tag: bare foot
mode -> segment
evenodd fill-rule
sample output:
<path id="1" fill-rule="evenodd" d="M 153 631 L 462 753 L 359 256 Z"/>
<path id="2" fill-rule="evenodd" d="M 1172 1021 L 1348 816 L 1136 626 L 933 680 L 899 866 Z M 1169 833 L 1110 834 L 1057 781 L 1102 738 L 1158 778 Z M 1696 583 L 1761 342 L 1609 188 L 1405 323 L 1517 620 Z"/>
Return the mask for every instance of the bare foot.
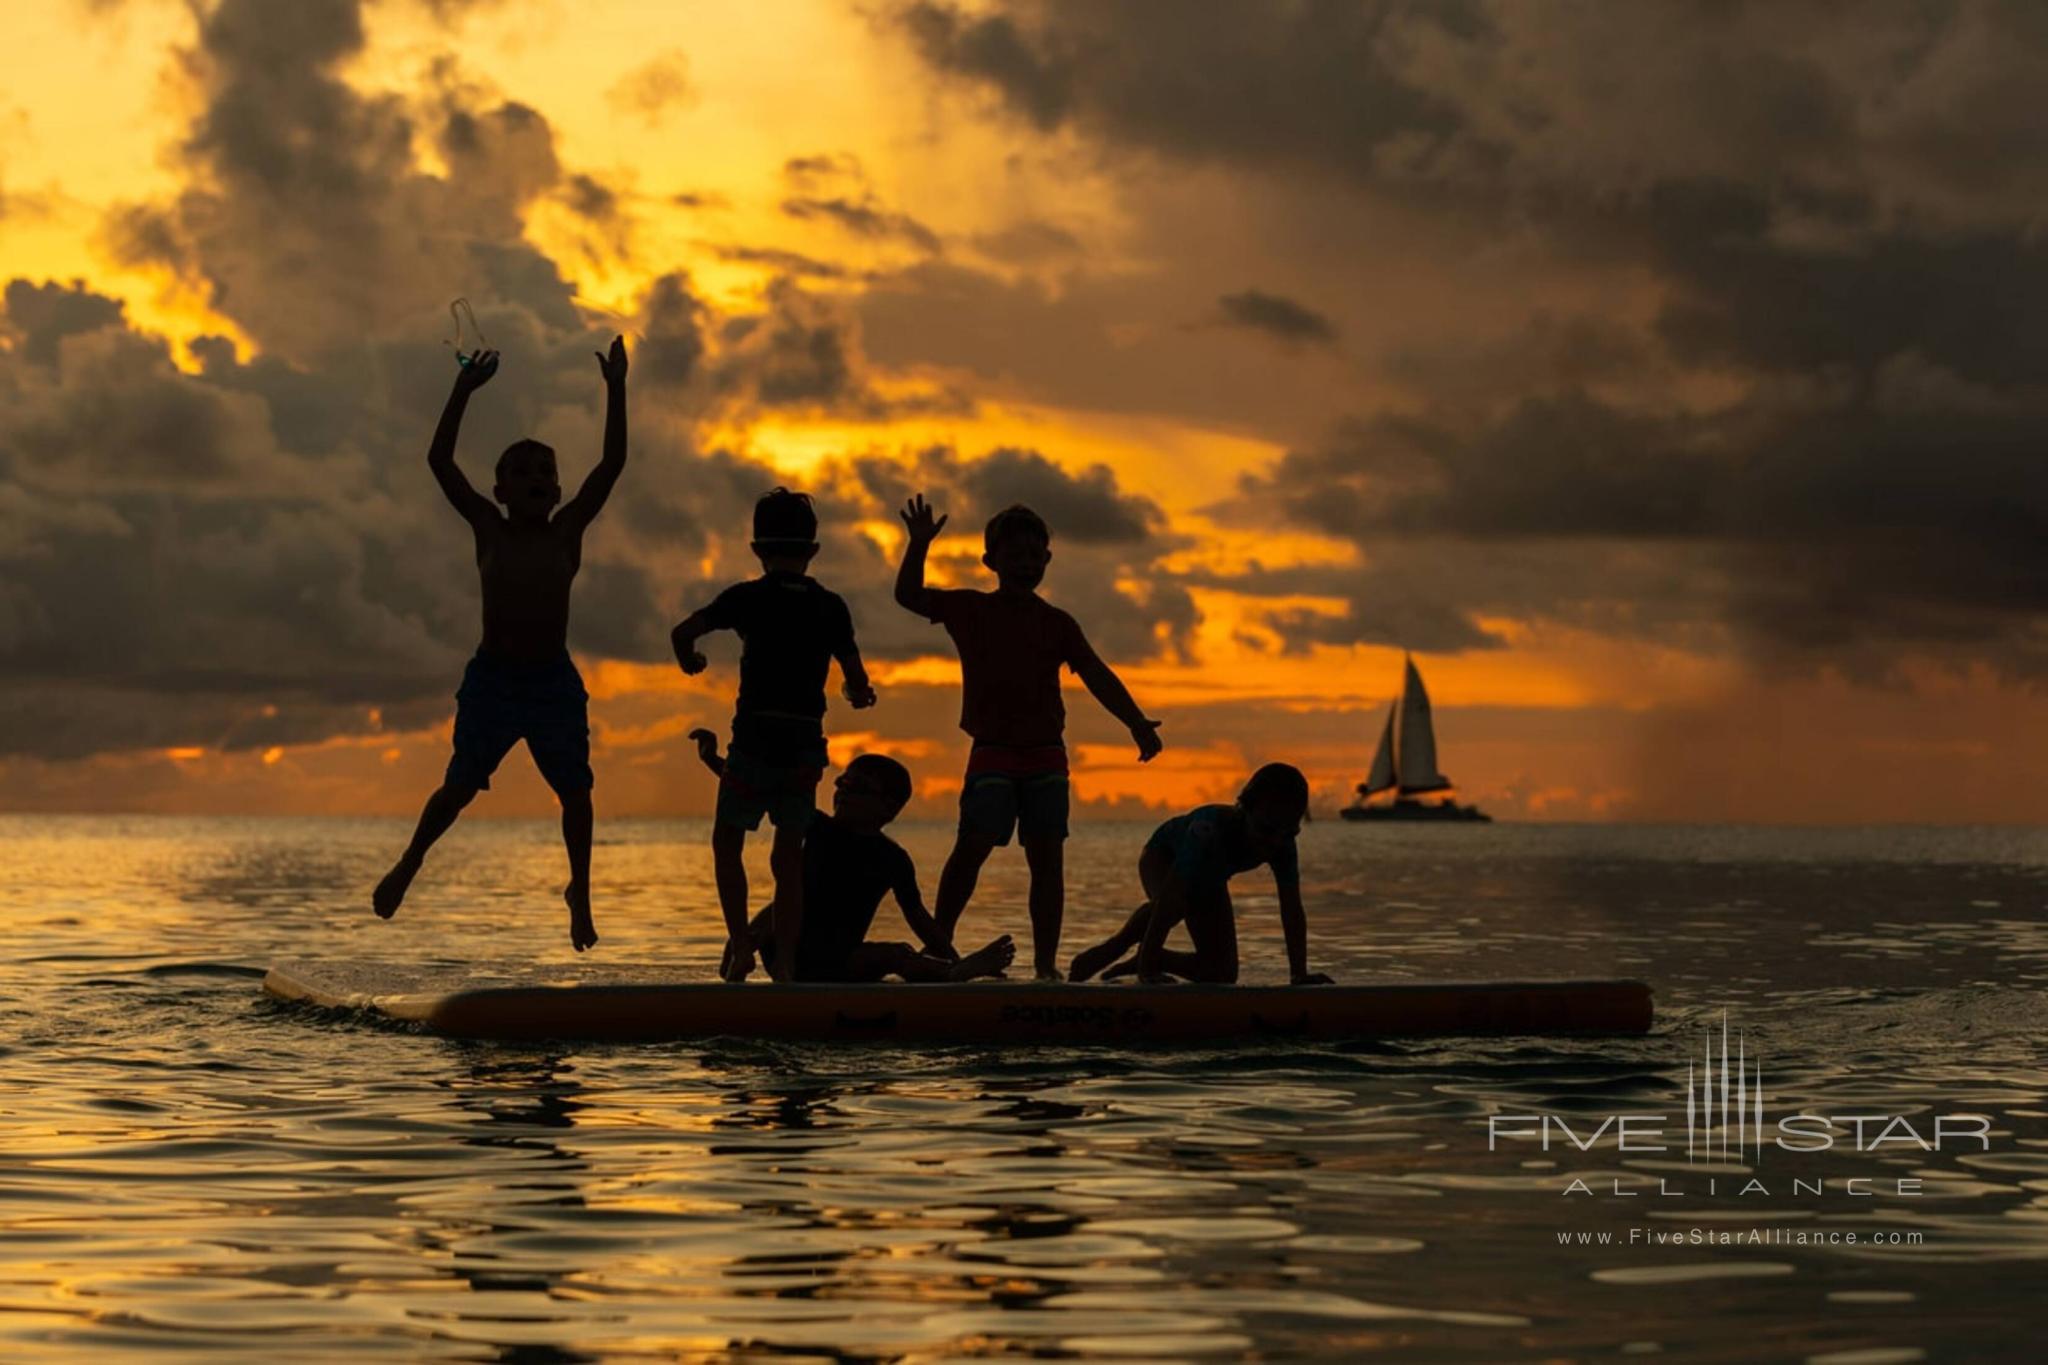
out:
<path id="1" fill-rule="evenodd" d="M 595 945 L 599 940 L 591 915 L 588 884 L 573 882 L 565 888 L 564 899 L 570 911 L 570 937 L 573 948 L 579 953 Z"/>
<path id="2" fill-rule="evenodd" d="M 1102 973 L 1104 980 L 1133 976 L 1137 975 L 1137 960 L 1135 954 L 1125 960 L 1107 968 Z"/>
<path id="3" fill-rule="evenodd" d="M 382 919 L 391 919 L 400 907 L 412 881 L 420 869 L 420 861 L 402 856 L 387 873 L 374 890 L 372 900 L 374 912 Z"/>
<path id="4" fill-rule="evenodd" d="M 1011 964 L 1016 954 L 1012 936 L 1004 935 L 960 959 L 949 970 L 947 980 L 957 982 L 999 975 Z"/>
<path id="5" fill-rule="evenodd" d="M 1038 968 L 1033 978 L 1036 983 L 1060 984 L 1064 979 L 1055 965 Z"/>
<path id="6" fill-rule="evenodd" d="M 1091 979 L 1115 961 L 1120 950 L 1113 938 L 1079 953 L 1072 960 L 1069 970 L 1069 980 L 1078 983 Z"/>

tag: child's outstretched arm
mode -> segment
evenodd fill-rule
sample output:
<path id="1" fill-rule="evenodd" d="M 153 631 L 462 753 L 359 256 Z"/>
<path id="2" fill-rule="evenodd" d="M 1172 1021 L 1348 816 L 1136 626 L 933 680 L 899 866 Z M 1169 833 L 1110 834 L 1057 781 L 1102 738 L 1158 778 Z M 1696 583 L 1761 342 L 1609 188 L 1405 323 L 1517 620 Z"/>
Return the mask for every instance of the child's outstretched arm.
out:
<path id="1" fill-rule="evenodd" d="M 428 466 L 447 499 L 472 527 L 494 522 L 499 518 L 495 505 L 472 487 L 455 463 L 455 451 L 461 422 L 469 397 L 495 374 L 499 359 L 497 351 L 483 351 L 459 369 L 449 396 L 432 438 L 428 454 Z"/>
<path id="2" fill-rule="evenodd" d="M 615 336 L 608 355 L 599 354 L 598 359 L 607 389 L 607 411 L 601 458 L 572 499 L 563 507 L 557 518 L 557 523 L 568 523 L 580 529 L 588 525 L 603 507 L 625 467 L 627 450 L 626 382 L 628 360 L 622 336 Z"/>
<path id="3" fill-rule="evenodd" d="M 1118 676 L 1095 652 L 1085 639 L 1077 634 L 1077 642 L 1068 663 L 1099 703 L 1129 729 L 1141 762 L 1148 762 L 1163 750 L 1163 744 L 1157 733 L 1161 723 L 1147 718 Z"/>
<path id="4" fill-rule="evenodd" d="M 903 607 L 929 619 L 933 614 L 934 594 L 924 583 L 927 552 L 948 519 L 944 516 L 936 516 L 920 493 L 910 500 L 900 514 L 906 526 L 908 536 L 895 587 L 895 600 Z"/>
<path id="5" fill-rule="evenodd" d="M 908 926 L 931 955 L 950 961 L 958 961 L 959 955 L 951 941 L 924 906 L 913 868 L 907 870 L 894 887 L 893 894 Z"/>
<path id="6" fill-rule="evenodd" d="M 1281 881 L 1276 875 L 1276 891 L 1286 951 L 1289 962 L 1291 985 L 1328 985 L 1334 983 L 1327 974 L 1309 972 L 1307 962 L 1307 931 L 1305 914 L 1298 882 Z"/>
<path id="7" fill-rule="evenodd" d="M 877 694 L 867 673 L 856 643 L 850 641 L 835 656 L 842 671 L 844 696 L 855 709 L 873 708 L 877 701 Z"/>
<path id="8" fill-rule="evenodd" d="M 835 596 L 830 630 L 832 635 L 831 653 L 841 669 L 844 696 L 855 709 L 865 709 L 876 705 L 877 695 L 866 670 L 855 639 L 853 622 L 844 602 Z"/>

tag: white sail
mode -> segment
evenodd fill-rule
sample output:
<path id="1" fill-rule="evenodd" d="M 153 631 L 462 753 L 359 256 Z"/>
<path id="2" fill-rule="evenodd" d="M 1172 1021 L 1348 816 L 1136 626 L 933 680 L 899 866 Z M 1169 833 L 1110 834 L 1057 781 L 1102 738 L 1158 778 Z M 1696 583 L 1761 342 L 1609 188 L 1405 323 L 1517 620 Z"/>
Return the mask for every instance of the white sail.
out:
<path id="1" fill-rule="evenodd" d="M 1362 797 L 1368 797 L 1397 786 L 1394 763 L 1394 728 L 1396 707 L 1390 704 L 1386 722 L 1383 728 L 1367 780 L 1357 789 Z"/>
<path id="2" fill-rule="evenodd" d="M 1396 770 L 1401 795 L 1417 795 L 1446 790 L 1453 785 L 1438 771 L 1430 703 L 1418 671 L 1410 657 L 1406 662 L 1403 696 L 1400 705 Z"/>

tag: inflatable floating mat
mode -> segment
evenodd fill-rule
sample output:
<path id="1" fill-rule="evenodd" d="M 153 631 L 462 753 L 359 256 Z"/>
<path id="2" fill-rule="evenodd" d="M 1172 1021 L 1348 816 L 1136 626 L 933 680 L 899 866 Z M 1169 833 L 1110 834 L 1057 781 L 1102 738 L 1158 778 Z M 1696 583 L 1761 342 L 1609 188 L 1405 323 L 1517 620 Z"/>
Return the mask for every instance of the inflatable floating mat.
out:
<path id="1" fill-rule="evenodd" d="M 677 979 L 673 966 L 422 967 L 362 961 L 286 962 L 270 968 L 263 985 L 272 997 L 329 1008 L 367 1010 L 447 1036 L 486 1039 L 667 1040 L 720 1036 L 828 1041 L 1058 1043 L 1231 1042 L 1278 1038 L 1392 1038 L 1470 1035 L 1646 1033 L 1653 1018 L 1652 992 L 1645 983 L 1625 980 L 1361 984 L 1313 987 L 1092 984 L 1075 985 L 1009 981 L 924 985 L 741 984 Z"/>

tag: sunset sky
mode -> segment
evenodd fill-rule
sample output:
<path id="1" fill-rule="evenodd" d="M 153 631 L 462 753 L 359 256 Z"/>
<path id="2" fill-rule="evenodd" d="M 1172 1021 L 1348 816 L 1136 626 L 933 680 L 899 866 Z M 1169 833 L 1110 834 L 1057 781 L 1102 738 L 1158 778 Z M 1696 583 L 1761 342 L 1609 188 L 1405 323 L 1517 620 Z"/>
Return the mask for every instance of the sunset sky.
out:
<path id="1" fill-rule="evenodd" d="M 2034 4 L 1075 3 L 57 0 L 0 14 L 0 809 L 409 814 L 438 778 L 479 608 L 468 533 L 436 492 L 422 457 L 453 370 L 449 300 L 467 296 L 504 366 L 471 407 L 460 458 L 476 484 L 518 435 L 555 444 L 571 485 L 595 459 L 603 391 L 592 351 L 622 330 L 632 350 L 632 465 L 587 542 L 571 640 L 590 686 L 601 813 L 705 813 L 713 792 L 681 734 L 729 719 L 737 642 L 714 638 L 710 673 L 685 680 L 668 657 L 667 628 L 754 565 L 746 547 L 752 499 L 779 482 L 816 493 L 826 526 L 815 575 L 847 597 L 883 703 L 827 715 L 835 758 L 879 747 L 909 762 L 931 814 L 958 788 L 957 673 L 945 635 L 892 604 L 901 499 L 921 489 L 950 517 L 933 576 L 980 586 L 979 526 L 1013 500 L 1039 508 L 1056 532 L 1048 585 L 1164 725 L 1167 753 L 1141 770 L 1120 728 L 1078 690 L 1069 699 L 1077 792 L 1104 818 L 1226 794 L 1259 761 L 1296 761 L 1333 807 L 1361 777 L 1408 650 L 1433 689 L 1442 762 L 1464 798 L 1511 819 L 2048 820 L 2048 100 L 2048 10 Z M 479 814 L 540 814 L 550 798 L 517 754 Z"/>

